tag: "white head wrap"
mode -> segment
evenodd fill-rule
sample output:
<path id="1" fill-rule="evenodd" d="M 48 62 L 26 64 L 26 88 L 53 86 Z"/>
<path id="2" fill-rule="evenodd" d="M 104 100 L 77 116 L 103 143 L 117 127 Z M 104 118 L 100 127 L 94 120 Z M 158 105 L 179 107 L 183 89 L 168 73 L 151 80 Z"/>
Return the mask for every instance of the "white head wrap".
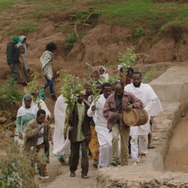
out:
<path id="1" fill-rule="evenodd" d="M 25 108 L 25 101 L 24 103 L 25 99 L 29 98 L 33 99 L 32 98 L 31 95 L 28 94 L 24 96 L 22 102 L 22 106 L 18 109 L 17 116 L 18 117 L 23 116 L 27 114 L 34 114 L 32 115 L 36 116 L 38 109 L 37 105 L 33 102 L 33 101 L 32 99 L 31 104 L 30 108 Z"/>
<path id="2" fill-rule="evenodd" d="M 107 70 L 106 69 L 104 66 L 99 66 L 98 71 L 101 69 L 105 70 L 104 71 L 103 75 L 104 74 L 105 74 Z"/>
<path id="3" fill-rule="evenodd" d="M 24 47 L 26 53 L 27 51 L 26 43 L 22 43 L 25 38 L 26 40 L 26 36 L 20 36 L 19 38 L 20 40 L 20 42 Z"/>
<path id="4" fill-rule="evenodd" d="M 25 38 L 26 40 L 26 36 L 21 36 L 19 37 L 21 44 Z"/>

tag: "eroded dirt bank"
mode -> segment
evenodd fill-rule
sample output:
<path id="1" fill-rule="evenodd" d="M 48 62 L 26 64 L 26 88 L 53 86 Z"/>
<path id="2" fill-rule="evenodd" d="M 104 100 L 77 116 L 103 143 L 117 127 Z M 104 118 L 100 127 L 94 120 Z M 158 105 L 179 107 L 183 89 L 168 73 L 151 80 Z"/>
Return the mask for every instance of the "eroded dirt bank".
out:
<path id="1" fill-rule="evenodd" d="M 41 66 L 39 62 L 39 59 L 45 48 L 45 46 L 48 42 L 52 41 L 56 42 L 58 46 L 58 50 L 55 56 L 54 70 L 55 72 L 61 69 L 65 69 L 73 73 L 78 76 L 82 76 L 84 71 L 89 67 L 84 63 L 88 63 L 94 66 L 104 65 L 109 62 L 117 62 L 117 58 L 118 52 L 124 52 L 127 47 L 135 46 L 136 53 L 140 53 L 140 57 L 137 62 L 146 64 L 164 62 L 181 62 L 188 59 L 188 26 L 183 26 L 169 27 L 164 31 L 146 31 L 146 35 L 134 40 L 134 31 L 125 27 L 115 26 L 111 26 L 103 24 L 98 24 L 87 33 L 83 38 L 83 39 L 76 43 L 71 51 L 65 55 L 64 50 L 65 34 L 55 32 L 55 29 L 52 25 L 44 30 L 42 29 L 37 35 L 33 33 L 28 35 L 28 41 L 30 45 L 28 49 L 27 57 L 30 65 L 31 71 L 41 71 Z M 0 45 L 2 54 L 0 67 L 1 69 L 0 79 L 5 79 L 10 72 L 9 68 L 6 62 L 6 48 L 7 40 L 3 39 Z"/>
<path id="2" fill-rule="evenodd" d="M 165 169 L 169 171 L 176 172 L 184 172 L 188 173 L 188 149 L 187 151 L 188 145 L 188 135 L 187 137 L 188 129 L 188 114 L 186 114 L 185 117 L 182 118 L 180 122 L 175 129 L 173 135 L 172 139 L 170 141 L 169 145 L 169 149 L 165 162 Z"/>

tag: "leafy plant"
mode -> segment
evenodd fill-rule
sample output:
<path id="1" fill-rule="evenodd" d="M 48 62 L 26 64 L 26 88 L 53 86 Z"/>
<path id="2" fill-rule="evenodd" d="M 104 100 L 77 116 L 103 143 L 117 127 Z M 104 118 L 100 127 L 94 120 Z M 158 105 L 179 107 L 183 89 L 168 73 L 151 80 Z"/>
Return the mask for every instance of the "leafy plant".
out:
<path id="1" fill-rule="evenodd" d="M 69 124 L 69 119 L 73 110 L 75 104 L 78 99 L 77 93 L 78 91 L 83 89 L 85 81 L 82 80 L 77 78 L 63 70 L 58 72 L 59 75 L 62 76 L 61 83 L 62 81 L 62 87 L 60 88 L 60 92 L 63 96 L 65 99 L 65 103 L 67 104 L 66 113 L 65 124 L 64 133 L 65 138 L 67 135 Z"/>
<path id="2" fill-rule="evenodd" d="M 121 67 L 123 68 L 123 72 L 125 73 L 127 72 L 127 68 L 132 66 L 132 65 L 136 60 L 138 58 L 138 54 L 135 53 L 134 51 L 135 51 L 134 47 L 130 47 L 132 48 L 127 48 L 125 52 L 124 53 L 120 53 L 119 51 L 118 56 L 118 60 L 120 64 L 120 68 Z"/>
<path id="3" fill-rule="evenodd" d="M 154 69 L 149 70 L 151 71 L 146 72 L 146 73 L 143 79 L 143 82 L 150 82 L 156 75 L 156 70 Z"/>
<path id="4" fill-rule="evenodd" d="M 62 83 L 62 87 L 60 89 L 60 93 L 65 97 L 66 101 L 65 101 L 67 105 L 67 110 L 68 114 L 72 111 L 76 101 L 78 100 L 76 93 L 77 91 L 84 88 L 84 85 L 85 81 L 73 76 L 65 71 L 60 71 L 59 74 L 64 77 L 61 79 Z"/>
<path id="5" fill-rule="evenodd" d="M 26 153 L 25 151 L 21 150 L 17 143 L 15 143 L 12 139 L 5 137 L 5 132 L 0 132 L 1 137 L 0 142 L 0 147 L 3 154 L 0 155 L 0 187 L 3 188 L 21 188 L 25 187 L 30 188 L 36 188 L 37 186 L 34 182 L 33 173 L 33 169 L 31 165 L 31 160 L 33 159 L 34 155 L 30 153 Z"/>
<path id="6" fill-rule="evenodd" d="M 90 13 L 90 11 L 82 11 L 84 12 L 80 12 L 76 13 L 76 18 L 79 20 L 85 20 Z"/>
<path id="7" fill-rule="evenodd" d="M 115 76 L 109 76 L 109 78 L 108 82 L 113 85 L 113 84 L 119 80 L 119 78 L 116 74 Z"/>
<path id="8" fill-rule="evenodd" d="M 68 49 L 72 49 L 74 45 L 74 44 L 77 40 L 76 36 L 74 32 L 71 32 L 70 34 L 69 32 L 65 40 L 64 46 Z"/>
<path id="9" fill-rule="evenodd" d="M 30 76 L 32 77 L 32 81 L 28 82 L 26 87 L 24 89 L 24 93 L 27 94 L 32 94 L 36 92 L 38 90 L 42 88 L 42 85 L 37 81 L 39 77 L 39 73 L 36 71 Z"/>
<path id="10" fill-rule="evenodd" d="M 8 77 L 6 81 L 6 84 L 4 85 L 0 85 L 0 108 L 2 109 L 6 109 L 8 107 L 18 105 L 21 100 L 23 96 L 22 95 L 17 88 L 17 84 L 13 79 L 12 77 Z"/>
<path id="11" fill-rule="evenodd" d="M 39 73 L 35 71 L 31 76 L 32 76 L 32 81 L 28 82 L 26 87 L 24 88 L 24 92 L 25 94 L 29 94 L 31 95 L 35 93 L 35 92 L 40 90 L 41 92 L 43 91 L 42 86 L 38 81 L 39 75 Z M 33 97 L 33 99 L 36 103 L 37 98 Z"/>
<path id="12" fill-rule="evenodd" d="M 92 101 L 96 102 L 99 98 L 100 94 L 98 87 L 98 86 L 99 85 L 94 83 L 92 87 Z"/>
<path id="13" fill-rule="evenodd" d="M 142 26 L 138 26 L 140 27 L 137 27 L 134 33 L 134 37 L 137 38 L 141 37 L 139 36 L 144 36 L 145 35 L 145 31 L 143 27 Z"/>
<path id="14" fill-rule="evenodd" d="M 84 23 L 91 24 L 93 20 L 91 19 L 91 15 L 94 14 L 93 10 L 94 12 L 93 8 L 91 8 L 89 9 L 88 10 L 76 13 L 76 20 L 79 21 L 84 21 Z"/>

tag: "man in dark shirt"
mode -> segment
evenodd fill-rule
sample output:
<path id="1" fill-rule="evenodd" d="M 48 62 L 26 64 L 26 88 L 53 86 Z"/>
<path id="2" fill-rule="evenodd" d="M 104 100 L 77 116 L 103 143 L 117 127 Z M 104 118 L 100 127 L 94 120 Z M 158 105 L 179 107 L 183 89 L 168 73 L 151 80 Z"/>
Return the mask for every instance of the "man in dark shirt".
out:
<path id="1" fill-rule="evenodd" d="M 12 41 L 7 44 L 7 52 L 6 50 L 7 56 L 7 62 L 11 70 L 12 78 L 16 81 L 20 80 L 19 79 L 20 67 L 19 68 L 20 63 L 19 58 L 19 54 L 18 50 L 16 46 L 17 43 L 20 42 L 20 41 L 18 36 L 14 36 L 13 38 L 12 36 Z"/>
<path id="2" fill-rule="evenodd" d="M 120 82 L 116 82 L 114 86 L 114 93 L 113 93 L 108 97 L 104 106 L 103 113 L 104 116 L 107 120 L 107 127 L 111 132 L 112 130 L 112 143 L 113 159 L 111 163 L 111 165 L 116 166 L 120 164 L 119 159 L 118 148 L 119 134 L 121 137 L 121 166 L 128 165 L 128 144 L 130 127 L 126 125 L 123 121 L 122 114 L 125 111 L 129 111 L 133 108 L 143 108 L 143 104 L 141 100 L 137 98 L 131 93 L 124 91 L 124 83 Z"/>
<path id="3" fill-rule="evenodd" d="M 82 169 L 81 176 L 83 179 L 87 179 L 90 177 L 86 174 L 88 174 L 89 167 L 88 154 L 87 156 L 89 141 L 90 143 L 91 137 L 90 124 L 91 118 L 87 116 L 87 113 L 88 107 L 84 101 L 84 95 L 83 91 L 80 90 L 76 92 L 78 99 L 75 105 L 71 115 L 72 118 L 70 120 L 69 139 L 71 143 L 71 147 L 70 166 L 70 177 L 75 177 L 76 175 L 75 170 L 76 172 L 79 160 L 79 156 L 80 146 L 82 152 L 81 167 Z"/>

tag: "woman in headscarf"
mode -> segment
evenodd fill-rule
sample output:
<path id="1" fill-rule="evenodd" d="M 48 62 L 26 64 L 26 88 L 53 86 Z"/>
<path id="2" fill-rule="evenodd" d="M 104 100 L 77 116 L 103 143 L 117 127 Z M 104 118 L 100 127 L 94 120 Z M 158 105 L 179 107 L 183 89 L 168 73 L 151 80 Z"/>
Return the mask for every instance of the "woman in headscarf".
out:
<path id="1" fill-rule="evenodd" d="M 28 45 L 26 41 L 27 40 L 26 36 L 21 36 L 19 37 L 20 41 L 17 45 L 17 47 L 21 45 L 23 48 L 22 53 L 20 55 L 23 59 L 23 66 L 26 73 L 29 73 L 30 69 L 29 71 L 29 67 L 26 57 L 27 47 Z"/>
<path id="2" fill-rule="evenodd" d="M 51 121 L 52 117 L 51 113 L 48 108 L 45 102 L 45 99 L 46 97 L 43 91 L 37 90 L 33 93 L 32 92 L 33 99 L 35 104 L 37 105 L 38 109 L 42 109 L 45 110 L 46 114 L 46 118 L 44 118 L 48 121 Z"/>
<path id="3" fill-rule="evenodd" d="M 100 78 L 103 83 L 106 82 L 108 82 L 109 78 L 109 76 L 105 67 L 104 66 L 100 66 L 98 69 L 99 74 Z"/>
<path id="4" fill-rule="evenodd" d="M 22 101 L 22 105 L 18 110 L 16 120 L 16 135 L 15 139 L 19 144 L 23 144 L 24 130 L 27 125 L 27 124 L 30 120 L 34 119 L 38 110 L 37 106 L 34 103 L 32 99 L 31 95 L 28 94 L 24 96 Z"/>
<path id="5" fill-rule="evenodd" d="M 23 57 L 24 53 L 24 48 L 23 44 L 19 42 L 17 45 L 18 50 L 19 54 L 19 59 L 20 63 L 19 65 L 20 69 L 20 73 L 19 82 L 20 83 L 24 85 L 25 84 L 29 81 L 28 76 L 28 74 L 24 67 L 24 55 Z"/>

